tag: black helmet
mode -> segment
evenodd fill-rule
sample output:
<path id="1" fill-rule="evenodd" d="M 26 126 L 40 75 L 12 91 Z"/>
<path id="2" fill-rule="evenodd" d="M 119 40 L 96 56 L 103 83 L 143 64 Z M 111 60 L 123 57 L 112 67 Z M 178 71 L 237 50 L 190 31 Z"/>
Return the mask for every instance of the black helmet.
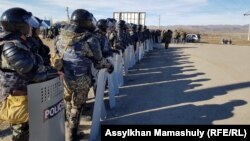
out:
<path id="1" fill-rule="evenodd" d="M 107 20 L 109 23 L 109 29 L 111 29 L 115 28 L 116 24 L 116 20 L 113 18 L 107 18 Z"/>
<path id="2" fill-rule="evenodd" d="M 128 26 L 129 30 L 135 31 L 136 29 L 136 24 L 130 23 Z"/>
<path id="3" fill-rule="evenodd" d="M 131 26 L 130 23 L 126 23 L 125 25 L 125 29 L 128 30 L 130 27 Z"/>
<path id="4" fill-rule="evenodd" d="M 124 20 L 119 20 L 116 24 L 117 27 L 120 28 L 124 28 L 126 23 Z"/>
<path id="5" fill-rule="evenodd" d="M 136 24 L 135 23 L 135 27 L 134 27 L 137 32 L 138 30 L 138 26 L 140 25 Z"/>
<path id="6" fill-rule="evenodd" d="M 142 25 L 140 23 L 138 26 L 137 24 L 137 29 L 138 31 L 142 31 Z"/>
<path id="7" fill-rule="evenodd" d="M 116 23 L 116 20 L 113 18 L 107 18 L 107 20 L 113 23 Z"/>
<path id="8" fill-rule="evenodd" d="M 98 19 L 97 26 L 97 27 L 103 31 L 104 31 L 108 30 L 106 29 L 109 28 L 109 21 L 105 19 L 100 19 L 99 21 Z"/>
<path id="9" fill-rule="evenodd" d="M 71 16 L 71 23 L 83 28 L 87 30 L 93 31 L 96 27 L 96 20 L 93 15 L 93 14 L 87 11 L 87 10 L 82 9 L 78 9 L 74 11 Z"/>
<path id="10" fill-rule="evenodd" d="M 134 23 L 132 26 L 133 31 L 136 31 L 137 27 L 136 23 L 135 25 Z"/>
<path id="11" fill-rule="evenodd" d="M 30 26 L 38 26 L 39 24 L 36 19 L 32 16 L 32 13 L 28 12 L 25 10 L 21 8 L 11 8 L 7 10 L 2 14 L 1 19 L 0 21 L 3 27 L 4 31 L 15 33 L 23 34 L 25 35 L 29 33 Z"/>

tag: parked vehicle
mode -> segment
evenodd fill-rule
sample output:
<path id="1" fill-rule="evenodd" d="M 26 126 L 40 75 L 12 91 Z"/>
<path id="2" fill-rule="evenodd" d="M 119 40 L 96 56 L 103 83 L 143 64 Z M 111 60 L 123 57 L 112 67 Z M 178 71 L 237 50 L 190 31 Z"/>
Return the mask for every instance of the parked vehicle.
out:
<path id="1" fill-rule="evenodd" d="M 187 42 L 199 42 L 199 38 L 197 34 L 187 34 L 186 38 Z"/>

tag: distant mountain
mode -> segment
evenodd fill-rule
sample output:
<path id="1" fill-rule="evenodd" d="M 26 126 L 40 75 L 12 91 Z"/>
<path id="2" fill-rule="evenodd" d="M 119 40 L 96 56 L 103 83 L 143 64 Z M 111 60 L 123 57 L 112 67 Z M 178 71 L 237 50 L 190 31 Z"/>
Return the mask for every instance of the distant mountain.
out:
<path id="1" fill-rule="evenodd" d="M 248 32 L 249 25 L 171 25 L 169 26 L 161 26 L 161 29 L 168 29 L 175 30 L 175 29 L 179 30 L 183 30 L 189 32 L 206 33 L 244 33 Z M 149 28 L 156 29 L 158 29 L 158 26 L 149 26 Z"/>

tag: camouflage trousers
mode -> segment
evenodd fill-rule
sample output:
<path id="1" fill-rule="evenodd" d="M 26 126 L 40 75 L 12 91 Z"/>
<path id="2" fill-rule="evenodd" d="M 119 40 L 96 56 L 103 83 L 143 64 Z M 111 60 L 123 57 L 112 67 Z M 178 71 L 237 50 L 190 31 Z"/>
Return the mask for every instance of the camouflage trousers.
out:
<path id="1" fill-rule="evenodd" d="M 169 47 L 169 43 L 167 42 L 165 42 L 165 49 L 168 49 Z"/>
<path id="2" fill-rule="evenodd" d="M 11 124 L 12 136 L 13 134 L 12 138 L 12 141 L 29 141 L 29 126 L 27 121 L 26 123 L 16 124 Z"/>
<path id="3" fill-rule="evenodd" d="M 69 136 L 66 136 L 66 141 L 74 141 L 77 135 L 77 131 L 79 124 L 81 112 L 86 101 L 88 97 L 88 93 L 90 89 L 91 85 L 91 76 L 86 75 L 84 76 L 80 76 L 73 80 L 69 80 L 65 79 L 64 82 L 64 91 L 66 106 L 66 120 L 68 124 L 67 123 L 66 129 L 66 133 L 67 131 Z"/>

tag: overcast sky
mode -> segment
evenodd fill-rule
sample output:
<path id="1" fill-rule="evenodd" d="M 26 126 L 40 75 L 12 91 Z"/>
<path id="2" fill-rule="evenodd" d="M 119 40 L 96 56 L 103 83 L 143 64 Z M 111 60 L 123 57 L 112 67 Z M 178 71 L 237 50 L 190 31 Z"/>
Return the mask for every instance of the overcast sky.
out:
<path id="1" fill-rule="evenodd" d="M 71 14 L 75 9 L 80 8 L 85 9 L 93 13 L 96 19 L 112 17 L 114 12 L 146 12 L 146 25 L 158 25 L 159 14 L 161 18 L 160 23 L 162 25 L 203 25 L 232 24 L 230 25 L 237 24 L 242 25 L 250 23 L 250 16 L 243 16 L 244 13 L 250 12 L 250 0 L 0 0 L 0 13 L 2 13 L 9 8 L 14 7 L 21 7 L 31 12 L 36 16 L 40 18 L 48 17 L 53 19 L 53 21 L 59 21 L 67 19 L 65 7 L 69 7 L 69 13 Z"/>

